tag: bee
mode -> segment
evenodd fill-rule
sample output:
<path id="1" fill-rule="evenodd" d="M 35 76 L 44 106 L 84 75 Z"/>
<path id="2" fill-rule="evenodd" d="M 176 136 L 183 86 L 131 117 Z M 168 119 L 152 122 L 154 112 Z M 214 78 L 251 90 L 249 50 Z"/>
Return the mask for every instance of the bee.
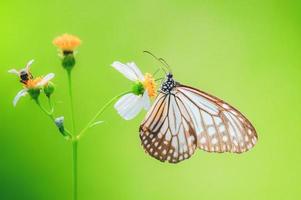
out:
<path id="1" fill-rule="evenodd" d="M 33 77 L 31 73 L 29 73 L 31 72 L 25 69 L 21 69 L 23 70 L 20 70 L 19 74 L 20 82 L 24 84 L 26 84 L 29 79 L 33 79 Z"/>
<path id="2" fill-rule="evenodd" d="M 30 71 L 30 67 L 34 61 L 35 60 L 30 60 L 25 67 L 26 68 L 24 68 L 20 70 L 12 69 L 7 72 L 14 74 L 15 74 L 20 78 L 20 82 L 26 85 L 28 81 L 28 80 L 33 79 L 33 76 Z"/>

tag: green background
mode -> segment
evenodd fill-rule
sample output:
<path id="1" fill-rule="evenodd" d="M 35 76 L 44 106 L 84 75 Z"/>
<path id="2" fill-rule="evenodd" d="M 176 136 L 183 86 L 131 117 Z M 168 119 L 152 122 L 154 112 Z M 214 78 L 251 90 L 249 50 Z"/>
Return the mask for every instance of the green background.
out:
<path id="1" fill-rule="evenodd" d="M 0 199 L 7 200 L 23 199 L 30 200 L 64 200 L 71 199 L 71 144 L 65 141 L 50 121 L 28 97 L 21 99 L 16 108 L 12 107 L 12 100 L 21 87 L 16 77 L 6 72 L 11 68 L 21 68 L 32 57 L 37 61 L 32 65 L 33 75 L 42 75 L 51 72 L 56 74 L 54 81 L 56 85 L 55 99 L 56 103 L 56 115 L 65 115 L 68 128 L 70 125 L 70 116 L 66 74 L 60 66 L 56 48 L 50 43 L 54 37 L 66 32 L 78 35 L 84 41 L 77 55 L 78 64 L 73 71 L 77 129 L 82 128 L 90 119 L 97 109 L 112 97 L 129 89 L 131 83 L 109 65 L 114 61 L 135 61 L 144 72 L 154 72 L 158 64 L 150 57 L 142 53 L 142 50 L 149 50 L 168 61 L 178 81 L 202 89 L 223 99 L 239 109 L 250 119 L 258 131 L 259 142 L 251 151 L 240 155 L 224 154 L 214 154 L 198 151 L 191 159 L 175 165 L 160 162 L 146 155 L 140 145 L 138 134 L 138 126 L 146 113 L 142 113 L 132 121 L 126 121 L 120 118 L 112 107 L 100 118 L 106 122 L 90 130 L 79 143 L 79 200 L 113 199 L 144 200 L 163 199 L 167 200 L 194 199 L 216 200 L 237 199 L 253 200 L 268 199 L 300 199 L 301 130 L 301 92 L 300 46 L 301 42 L 301 6 L 300 1 L 235 0 L 231 1 L 181 1 L 169 0 L 138 1 L 58 0 L 14 1 L 0 2 L 1 41 L 0 52 L 0 93 Z"/>

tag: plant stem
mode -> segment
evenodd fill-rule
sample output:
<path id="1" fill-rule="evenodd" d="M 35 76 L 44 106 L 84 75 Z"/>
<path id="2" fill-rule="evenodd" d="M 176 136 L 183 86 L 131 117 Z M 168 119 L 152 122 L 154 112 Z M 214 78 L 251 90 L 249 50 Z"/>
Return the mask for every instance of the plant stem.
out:
<path id="1" fill-rule="evenodd" d="M 77 200 L 77 182 L 78 184 L 77 177 L 77 154 L 78 142 L 77 140 L 73 140 L 72 143 L 73 160 L 73 165 L 72 169 L 73 173 L 72 172 L 73 176 L 73 187 L 72 185 L 73 189 L 73 200 Z"/>
<path id="2" fill-rule="evenodd" d="M 118 98 L 126 94 L 130 93 L 131 92 L 126 92 L 124 93 L 123 93 L 114 97 L 105 104 L 95 115 L 88 123 L 80 132 L 77 136 L 77 140 L 79 140 L 83 135 L 91 126 L 95 121 L 106 109 L 106 108 Z"/>
<path id="3" fill-rule="evenodd" d="M 54 107 L 51 100 L 51 97 L 47 97 L 50 109 L 50 113 L 53 114 L 54 112 Z"/>
<path id="4" fill-rule="evenodd" d="M 73 176 L 72 180 L 73 178 L 73 200 L 77 200 L 77 191 L 78 187 L 77 176 L 77 150 L 78 142 L 76 139 L 75 121 L 74 108 L 73 96 L 72 89 L 72 85 L 71 70 L 67 70 L 68 78 L 69 95 L 70 99 L 71 109 L 72 129 L 73 136 L 72 143 L 73 161 L 72 166 Z"/>
<path id="5" fill-rule="evenodd" d="M 67 70 L 68 78 L 68 83 L 69 93 L 71 108 L 71 112 L 72 128 L 73 129 L 72 132 L 74 135 L 75 133 L 75 122 L 74 107 L 73 98 L 72 85 L 71 70 Z"/>
<path id="6" fill-rule="evenodd" d="M 39 100 L 37 99 L 35 99 L 35 101 L 36 103 L 43 112 L 52 119 L 53 122 L 55 119 L 53 115 L 53 112 L 49 112 L 41 105 Z"/>

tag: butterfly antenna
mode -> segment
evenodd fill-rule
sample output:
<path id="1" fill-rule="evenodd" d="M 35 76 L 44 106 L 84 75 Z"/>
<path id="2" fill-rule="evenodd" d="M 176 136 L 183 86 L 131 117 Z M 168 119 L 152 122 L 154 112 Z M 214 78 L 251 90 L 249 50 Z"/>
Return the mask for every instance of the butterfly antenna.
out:
<path id="1" fill-rule="evenodd" d="M 160 81 L 164 79 L 164 77 L 160 77 L 162 78 L 155 79 L 155 82 Z"/>
<path id="2" fill-rule="evenodd" d="M 153 74 L 154 78 L 157 74 L 161 69 L 162 68 L 158 68 Z"/>
<path id="3" fill-rule="evenodd" d="M 172 71 L 170 65 L 164 60 L 166 59 L 160 58 L 159 57 L 159 61 L 161 61 L 161 63 L 165 63 L 164 64 L 168 70 L 168 71 L 172 73 Z"/>
<path id="4" fill-rule="evenodd" d="M 165 64 L 167 64 L 164 60 L 164 59 L 156 57 L 155 55 L 148 51 L 143 51 L 143 53 L 146 53 L 150 55 L 162 64 L 163 64 L 164 68 L 165 67 L 164 69 L 160 64 L 160 69 L 162 69 L 163 70 L 166 75 L 167 73 L 166 69 L 169 71 L 170 71 L 170 67 L 167 65 Z"/>

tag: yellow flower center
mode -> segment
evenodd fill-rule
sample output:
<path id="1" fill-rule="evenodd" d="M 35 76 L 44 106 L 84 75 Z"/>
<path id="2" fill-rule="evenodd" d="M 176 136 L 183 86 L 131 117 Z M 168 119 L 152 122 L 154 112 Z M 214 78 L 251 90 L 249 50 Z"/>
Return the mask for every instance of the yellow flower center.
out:
<path id="1" fill-rule="evenodd" d="M 79 46 L 81 44 L 81 40 L 77 37 L 73 35 L 67 34 L 63 34 L 63 35 L 58 37 L 53 40 L 53 44 L 59 48 L 63 51 L 69 51 L 73 52 L 75 48 Z"/>
<path id="2" fill-rule="evenodd" d="M 31 89 L 36 88 L 37 83 L 39 83 L 42 79 L 42 77 L 38 77 L 34 79 L 30 79 L 26 82 L 25 86 L 26 88 Z"/>
<path id="3" fill-rule="evenodd" d="M 142 83 L 145 89 L 146 90 L 147 90 L 149 97 L 153 98 L 154 97 L 157 95 L 156 87 L 156 83 L 152 75 L 148 73 L 146 73 L 144 77 L 144 81 Z"/>

